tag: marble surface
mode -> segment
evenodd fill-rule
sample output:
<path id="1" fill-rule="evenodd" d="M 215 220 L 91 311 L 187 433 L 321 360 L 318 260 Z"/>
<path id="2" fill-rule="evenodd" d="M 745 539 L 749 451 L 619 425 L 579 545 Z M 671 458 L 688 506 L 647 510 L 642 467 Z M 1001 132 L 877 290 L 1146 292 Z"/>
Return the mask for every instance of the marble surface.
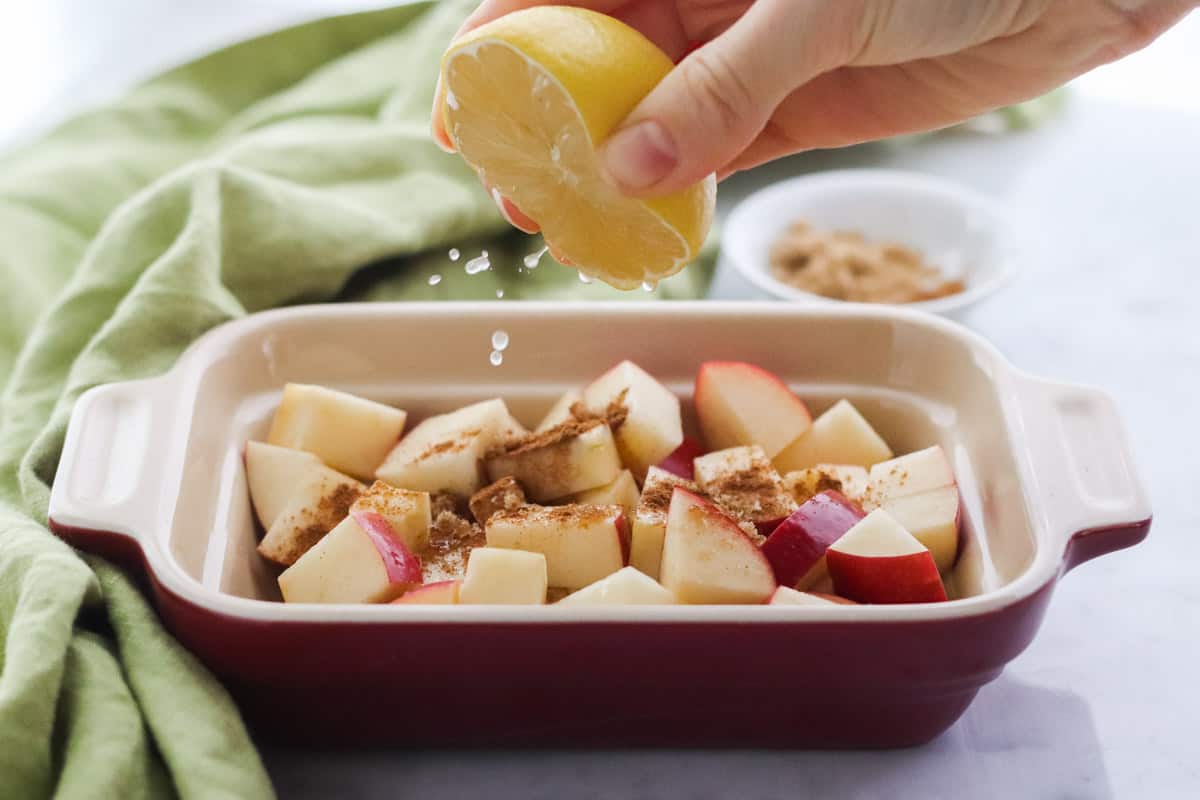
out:
<path id="1" fill-rule="evenodd" d="M 1200 514 L 1195 503 L 1200 440 L 1194 416 L 1200 384 L 1200 115 L 1198 36 L 1175 46 L 1165 67 L 1147 72 L 1147 55 L 1106 83 L 1091 78 L 1060 117 L 1038 130 L 996 138 L 953 134 L 900 147 L 883 145 L 787 160 L 767 170 L 736 177 L 721 188 L 724 207 L 765 181 L 821 167 L 873 165 L 919 170 L 961 181 L 999 199 L 1011 213 L 1021 237 L 1022 275 L 1011 287 L 971 312 L 965 322 L 995 342 L 1016 364 L 1040 375 L 1104 386 L 1121 407 L 1155 505 L 1155 527 L 1144 545 L 1083 565 L 1059 584 L 1040 634 L 946 735 L 925 748 L 898 752 L 626 751 L 301 751 L 267 746 L 263 753 L 282 797 L 745 798 L 1187 798 L 1200 796 L 1200 750 L 1193 731 L 1200 707 L 1194 675 L 1200 658 Z M 0 121 L 0 146 L 18 141 L 73 110 L 103 99 L 138 77 L 234 38 L 323 13 L 373 4 L 334 0 L 170 0 L 113 0 L 104 4 L 58 0 L 39 4 L 0 4 L 0 31 L 21 31 L 21 47 L 0 46 L 9 62 L 54 64 L 55 71 L 39 86 L 29 86 L 4 69 L 0 87 L 11 103 Z M 737 276 L 723 270 L 714 287 L 715 297 L 744 298 L 754 294 Z M 1185 94 L 1167 92 L 1174 80 Z"/>

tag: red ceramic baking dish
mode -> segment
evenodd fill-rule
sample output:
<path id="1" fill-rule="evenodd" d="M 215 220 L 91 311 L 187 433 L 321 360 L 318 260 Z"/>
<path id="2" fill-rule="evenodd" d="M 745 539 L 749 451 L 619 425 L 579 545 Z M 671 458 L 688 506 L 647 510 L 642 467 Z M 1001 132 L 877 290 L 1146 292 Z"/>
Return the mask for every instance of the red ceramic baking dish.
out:
<path id="1" fill-rule="evenodd" d="M 167 626 L 228 685 L 259 732 L 330 743 L 776 746 L 781 747 L 895 747 L 923 743 L 945 730 L 1034 635 L 1059 577 L 1084 560 L 1137 543 L 1149 532 L 1150 510 L 1112 402 L 1098 391 L 1036 379 L 1014 369 L 984 340 L 954 323 L 897 309 L 702 303 L 553 305 L 496 303 L 312 306 L 255 315 L 214 330 L 193 345 L 165 376 L 91 389 L 76 405 L 51 498 L 51 525 L 65 540 L 141 572 Z M 843 396 L 851 398 L 900 452 L 940 442 L 952 459 L 964 497 L 967 540 L 950 583 L 951 602 L 905 606 L 747 606 L 565 607 L 283 605 L 270 567 L 259 559 L 241 457 L 245 440 L 262 437 L 283 385 L 290 380 L 324 384 L 404 407 L 415 418 L 500 394 L 523 422 L 533 422 L 565 388 L 582 384 L 624 357 L 634 359 L 687 399 L 701 360 L 745 359 L 777 372 L 818 411 Z M 511 336 L 502 366 L 489 363 L 490 337 L 499 328 Z"/>

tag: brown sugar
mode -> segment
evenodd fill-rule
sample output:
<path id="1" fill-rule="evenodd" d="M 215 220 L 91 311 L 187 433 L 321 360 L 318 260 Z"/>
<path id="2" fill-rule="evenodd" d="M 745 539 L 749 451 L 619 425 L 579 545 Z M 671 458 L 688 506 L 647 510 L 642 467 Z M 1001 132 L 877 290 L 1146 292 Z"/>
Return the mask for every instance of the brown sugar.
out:
<path id="1" fill-rule="evenodd" d="M 466 562 L 472 549 L 487 544 L 483 528 L 452 512 L 444 510 L 434 516 L 430 529 L 429 544 L 420 554 L 426 583 L 463 577 L 465 573 Z"/>
<path id="2" fill-rule="evenodd" d="M 465 517 L 467 513 L 467 507 L 462 497 L 449 492 L 435 492 L 430 495 L 431 518 L 435 519 L 444 512 Z"/>
<path id="3" fill-rule="evenodd" d="M 764 522 L 785 518 L 795 509 L 796 503 L 786 491 L 781 477 L 758 447 L 738 447 L 701 457 L 696 462 L 697 479 L 700 485 L 724 511 L 738 520 Z"/>
<path id="4" fill-rule="evenodd" d="M 798 220 L 775 240 L 770 252 L 771 273 L 780 281 L 801 290 L 838 300 L 883 303 L 907 303 L 933 299 L 963 292 L 966 285 L 960 280 L 946 279 L 940 270 L 926 262 L 920 253 L 897 243 L 870 243 L 859 232 L 818 230 Z"/>
<path id="5" fill-rule="evenodd" d="M 515 510 L 525 504 L 526 498 L 523 489 L 514 477 L 507 476 L 480 490 L 471 497 L 469 503 L 470 511 L 476 522 L 484 525 L 492 515 L 501 511 Z"/>

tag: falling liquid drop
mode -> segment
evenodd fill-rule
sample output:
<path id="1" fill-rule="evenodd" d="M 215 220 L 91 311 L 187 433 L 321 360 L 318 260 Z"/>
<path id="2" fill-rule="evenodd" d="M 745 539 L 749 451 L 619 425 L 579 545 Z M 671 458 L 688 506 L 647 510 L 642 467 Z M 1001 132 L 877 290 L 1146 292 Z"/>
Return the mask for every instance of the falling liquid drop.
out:
<path id="1" fill-rule="evenodd" d="M 435 286 L 439 284 L 442 280 L 442 276 L 439 274 L 432 274 L 428 279 L 428 285 Z"/>
<path id="2" fill-rule="evenodd" d="M 481 255 L 466 262 L 464 266 L 465 272 L 469 275 L 474 275 L 490 269 L 491 265 L 487 251 L 483 250 Z"/>
<path id="3" fill-rule="evenodd" d="M 549 249 L 545 246 L 536 252 L 526 255 L 523 259 L 524 266 L 530 270 L 533 270 L 537 268 L 541 259 Z"/>
<path id="4" fill-rule="evenodd" d="M 450 249 L 448 254 L 449 258 L 452 262 L 458 261 L 460 257 L 460 251 L 456 248 Z"/>
<path id="5" fill-rule="evenodd" d="M 655 291 L 656 285 L 648 281 L 642 281 L 641 288 L 647 293 Z"/>
<path id="6" fill-rule="evenodd" d="M 579 278 L 580 282 L 584 284 L 590 284 L 593 282 L 591 278 L 584 274 L 585 273 L 579 272 Z"/>
<path id="7" fill-rule="evenodd" d="M 509 344 L 509 336 L 505 330 L 497 330 L 493 332 L 491 339 L 491 343 L 494 350 L 499 351 L 505 350 Z"/>
<path id="8" fill-rule="evenodd" d="M 496 291 L 496 295 L 497 299 L 500 299 L 504 297 L 504 290 L 502 289 L 497 289 Z"/>
<path id="9" fill-rule="evenodd" d="M 503 362 L 503 354 L 500 350 L 495 350 L 490 353 L 489 360 L 492 366 L 500 366 Z"/>

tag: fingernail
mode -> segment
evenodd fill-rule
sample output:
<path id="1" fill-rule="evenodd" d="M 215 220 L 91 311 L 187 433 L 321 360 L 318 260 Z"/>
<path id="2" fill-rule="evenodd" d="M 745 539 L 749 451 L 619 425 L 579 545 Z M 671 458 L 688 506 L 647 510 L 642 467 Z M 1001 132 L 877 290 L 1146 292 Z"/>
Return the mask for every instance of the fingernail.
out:
<path id="1" fill-rule="evenodd" d="M 620 189 L 637 191 L 653 186 L 669 176 L 678 164 L 678 155 L 672 138 L 661 124 L 650 119 L 618 131 L 604 146 L 603 165 L 609 177 Z"/>

